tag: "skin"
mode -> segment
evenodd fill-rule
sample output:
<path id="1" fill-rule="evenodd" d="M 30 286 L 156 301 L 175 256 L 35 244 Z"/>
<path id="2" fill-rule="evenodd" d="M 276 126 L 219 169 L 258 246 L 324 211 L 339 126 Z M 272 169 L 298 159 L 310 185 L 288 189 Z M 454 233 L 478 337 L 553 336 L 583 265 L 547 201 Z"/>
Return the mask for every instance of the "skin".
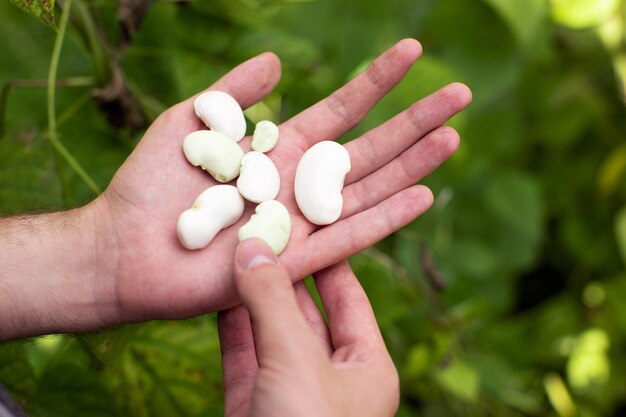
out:
<path id="1" fill-rule="evenodd" d="M 238 230 L 254 212 L 254 205 L 249 203 L 240 222 L 221 232 L 204 250 L 188 251 L 179 244 L 176 233 L 177 218 L 203 190 L 217 183 L 208 174 L 186 162 L 181 147 L 186 135 L 205 126 L 194 114 L 193 97 L 170 108 L 157 119 L 116 174 L 104 193 L 85 207 L 65 213 L 0 220 L 0 300 L 0 315 L 3 319 L 0 340 L 49 333 L 93 330 L 117 324 L 155 319 L 178 319 L 226 309 L 241 303 L 235 287 L 233 260 Z M 414 184 L 451 156 L 460 144 L 457 132 L 441 125 L 471 102 L 471 92 L 463 84 L 452 84 L 421 100 L 383 124 L 346 144 L 353 166 L 345 181 L 343 211 L 339 221 L 322 229 L 310 223 L 301 215 L 294 199 L 293 181 L 298 160 L 309 147 L 321 140 L 335 140 L 356 125 L 378 101 L 400 81 L 422 52 L 420 43 L 406 38 L 384 53 L 361 74 L 327 98 L 280 125 L 280 138 L 277 147 L 267 154 L 279 169 L 282 184 L 278 198 L 292 215 L 292 236 L 280 258 L 293 282 L 361 251 L 414 220 L 433 203 L 433 195 L 426 187 Z M 228 92 L 245 108 L 262 100 L 280 80 L 280 62 L 273 53 L 265 53 L 239 65 L 208 89 Z M 246 152 L 251 145 L 249 136 L 239 142 Z"/>
<path id="2" fill-rule="evenodd" d="M 326 312 L 329 326 L 325 325 L 324 319 L 304 288 L 294 290 L 287 271 L 263 241 L 252 239 L 240 243 L 236 253 L 235 284 L 244 304 L 219 313 L 219 333 L 221 342 L 225 392 L 225 413 L 227 417 L 250 416 L 260 417 L 279 416 L 378 417 L 393 416 L 397 410 L 399 397 L 398 375 L 386 348 L 367 297 L 346 261 L 314 274 L 315 282 Z"/>

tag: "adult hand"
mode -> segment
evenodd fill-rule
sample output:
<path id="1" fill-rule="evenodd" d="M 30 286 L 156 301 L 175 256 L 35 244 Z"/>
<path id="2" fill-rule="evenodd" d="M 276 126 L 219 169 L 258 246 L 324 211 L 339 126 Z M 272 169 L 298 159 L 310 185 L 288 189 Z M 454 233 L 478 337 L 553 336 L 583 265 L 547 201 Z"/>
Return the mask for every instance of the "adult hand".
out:
<path id="1" fill-rule="evenodd" d="M 0 296 L 5 302 L 0 304 L 0 340 L 46 333 L 86 331 L 126 322 L 163 318 L 176 319 L 232 307 L 239 302 L 233 279 L 232 261 L 237 241 L 237 230 L 251 215 L 254 206 L 250 204 L 239 223 L 219 233 L 206 249 L 190 252 L 181 246 L 176 235 L 177 218 L 203 190 L 215 184 L 209 175 L 187 162 L 181 149 L 182 142 L 189 132 L 205 128 L 193 112 L 193 97 L 165 111 L 153 124 L 102 195 L 85 207 L 67 212 L 0 219 Z M 445 161 L 457 148 L 460 139 L 455 131 L 441 125 L 471 102 L 471 92 L 462 84 L 452 84 L 418 102 L 385 123 L 346 144 L 353 168 L 345 180 L 343 213 L 336 223 L 319 229 L 301 215 L 294 198 L 293 183 L 296 166 L 303 153 L 316 142 L 336 139 L 356 125 L 377 102 L 400 81 L 422 52 L 418 41 L 408 39 L 400 42 L 382 55 L 353 80 L 330 96 L 281 125 L 279 144 L 269 154 L 281 175 L 281 189 L 277 199 L 286 206 L 292 217 L 292 233 L 290 242 L 280 258 L 294 280 L 335 263 L 371 245 L 415 219 L 432 204 L 432 195 L 428 189 L 414 184 Z M 271 91 L 280 78 L 280 63 L 275 55 L 267 53 L 245 62 L 216 82 L 210 89 L 227 91 L 245 108 L 260 100 Z M 239 143 L 247 150 L 251 139 L 247 138 Z"/>
<path id="2" fill-rule="evenodd" d="M 471 92 L 462 84 L 452 84 L 418 102 L 392 119 L 344 145 L 350 153 L 352 169 L 346 178 L 344 192 L 344 209 L 338 222 L 325 227 L 316 227 L 303 217 L 295 203 L 293 186 L 295 170 L 302 154 L 315 143 L 324 140 L 335 140 L 356 125 L 378 101 L 400 81 L 421 53 L 421 44 L 406 38 L 379 57 L 363 72 L 332 95 L 279 126 L 280 138 L 277 147 L 268 154 L 278 168 L 281 179 L 281 189 L 277 199 L 286 206 L 292 217 L 292 235 L 287 247 L 280 257 L 282 263 L 296 280 L 345 258 L 373 244 L 412 221 L 431 205 L 433 198 L 428 188 L 414 184 L 445 161 L 457 148 L 459 139 L 455 130 L 441 125 L 471 102 Z M 190 252 L 181 246 L 176 235 L 177 218 L 203 190 L 216 183 L 207 173 L 188 164 L 181 149 L 182 141 L 189 132 L 205 128 L 193 112 L 193 97 L 168 110 L 155 121 L 134 151 L 116 174 L 106 191 L 92 206 L 101 216 L 101 228 L 98 232 L 100 287 L 114 302 L 104 304 L 116 306 L 107 320 L 113 323 L 161 318 L 181 318 L 232 307 L 239 302 L 233 280 L 233 258 L 239 227 L 248 220 L 254 208 L 250 203 L 239 223 L 219 233 L 206 249 Z M 245 108 L 259 101 L 273 89 L 280 77 L 280 62 L 274 54 L 265 53 L 238 66 L 208 89 L 227 91 Z M 239 142 L 248 151 L 250 137 Z"/>
<path id="3" fill-rule="evenodd" d="M 227 417 L 250 416 L 305 416 L 378 417 L 392 416 L 397 409 L 399 393 L 397 372 L 387 351 L 368 300 L 346 261 L 342 262 L 315 274 L 315 283 L 327 314 L 329 333 L 322 316 L 301 281 L 293 288 L 287 272 L 263 241 L 251 239 L 241 243 L 236 252 L 235 282 L 244 304 L 219 313 L 219 333 L 221 343 L 225 393 L 225 413 Z"/>

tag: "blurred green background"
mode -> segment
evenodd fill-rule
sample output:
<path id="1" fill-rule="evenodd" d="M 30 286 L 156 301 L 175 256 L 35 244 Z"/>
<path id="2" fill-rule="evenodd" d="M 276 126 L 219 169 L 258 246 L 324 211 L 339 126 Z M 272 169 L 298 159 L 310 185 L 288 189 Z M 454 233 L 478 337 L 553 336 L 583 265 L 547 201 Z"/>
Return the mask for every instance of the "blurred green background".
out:
<path id="1" fill-rule="evenodd" d="M 57 137 L 101 189 L 106 185 L 154 117 L 165 108 L 201 90 L 239 62 L 265 50 L 275 51 L 283 61 L 283 79 L 273 94 L 246 113 L 251 123 L 267 118 L 281 122 L 330 93 L 401 37 L 415 37 L 423 43 L 424 55 L 397 88 L 345 139 L 356 137 L 449 82 L 464 81 L 474 90 L 473 106 L 450 123 L 461 133 L 462 145 L 456 156 L 424 181 L 435 192 L 436 202 L 427 214 L 373 248 L 350 259 L 368 294 L 402 379 L 402 402 L 398 416 L 622 416 L 626 414 L 626 121 L 624 94 L 626 75 L 626 0 L 308 0 L 123 1 L 75 0 L 59 63 L 56 105 Z M 223 414 L 219 349 L 214 314 L 182 322 L 153 322 L 81 337 L 53 336 L 0 345 L 0 379 L 32 416 L 217 416 Z M 96 194 L 55 149 L 48 128 L 46 83 L 56 32 L 12 5 L 20 0 L 0 0 L 0 82 L 4 82 L 0 147 L 0 215 L 62 209 L 84 204 Z M 59 25 L 59 4 L 38 17 L 46 23 Z M 126 82 L 113 82 L 120 73 Z"/>

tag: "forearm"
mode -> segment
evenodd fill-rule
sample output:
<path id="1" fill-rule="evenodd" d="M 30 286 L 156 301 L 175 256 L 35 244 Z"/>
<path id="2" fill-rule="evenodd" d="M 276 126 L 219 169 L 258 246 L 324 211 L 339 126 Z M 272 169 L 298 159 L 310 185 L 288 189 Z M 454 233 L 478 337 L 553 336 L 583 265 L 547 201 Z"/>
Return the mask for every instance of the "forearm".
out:
<path id="1" fill-rule="evenodd" d="M 39 215 L 19 216 L 0 219 L 0 341 L 49 333 L 84 331 L 99 328 L 114 323 L 117 312 L 113 282 L 108 271 L 103 271 L 101 265 L 107 265 L 106 257 L 114 253 L 115 248 L 108 247 L 106 236 L 101 235 L 105 229 L 100 226 L 106 218 L 97 204 L 93 203 L 83 208 L 62 212 Z"/>

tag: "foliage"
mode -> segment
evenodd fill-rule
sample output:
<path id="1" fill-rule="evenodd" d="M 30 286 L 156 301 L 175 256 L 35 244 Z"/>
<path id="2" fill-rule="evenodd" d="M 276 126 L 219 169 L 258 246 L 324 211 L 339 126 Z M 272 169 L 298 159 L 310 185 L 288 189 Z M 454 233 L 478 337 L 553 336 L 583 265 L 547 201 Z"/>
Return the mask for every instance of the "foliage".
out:
<path id="1" fill-rule="evenodd" d="M 118 24 L 116 2 L 76 1 L 58 69 L 60 80 L 86 76 L 89 82 L 57 83 L 58 138 L 103 189 L 153 117 L 166 107 L 201 90 L 238 62 L 264 50 L 275 50 L 283 59 L 283 81 L 269 98 L 246 113 L 252 122 L 264 117 L 283 121 L 340 86 L 377 54 L 401 37 L 416 37 L 424 44 L 425 54 L 405 79 L 346 139 L 370 129 L 449 81 L 464 81 L 474 90 L 475 102 L 467 112 L 450 122 L 463 136 L 462 148 L 450 161 L 424 181 L 436 194 L 436 204 L 427 214 L 377 246 L 353 258 L 352 263 L 370 297 L 402 379 L 401 415 L 596 416 L 622 415 L 626 407 L 626 275 L 623 267 L 626 260 L 626 162 L 624 94 L 626 75 L 625 0 L 351 0 L 281 1 L 277 0 L 155 1 L 144 18 L 130 12 L 133 30 Z M 153 323 L 83 337 L 57 336 L 0 345 L 0 379 L 32 415 L 220 415 L 222 402 L 219 351 L 214 315 L 181 322 Z M 6 91 L 5 137 L 0 140 L 0 214 L 69 208 L 94 197 L 88 185 L 54 150 L 46 134 L 46 92 L 28 83 L 12 83 Z M 0 2 L 1 80 L 45 80 L 55 34 L 7 2 Z M 97 92 L 107 88 L 115 93 L 107 104 Z M 125 84 L 115 84 L 114 71 L 124 73 Z"/>
<path id="2" fill-rule="evenodd" d="M 9 0 L 15 5 L 25 12 L 30 14 L 36 18 L 45 25 L 52 26 L 54 23 L 54 12 L 55 0 Z"/>

